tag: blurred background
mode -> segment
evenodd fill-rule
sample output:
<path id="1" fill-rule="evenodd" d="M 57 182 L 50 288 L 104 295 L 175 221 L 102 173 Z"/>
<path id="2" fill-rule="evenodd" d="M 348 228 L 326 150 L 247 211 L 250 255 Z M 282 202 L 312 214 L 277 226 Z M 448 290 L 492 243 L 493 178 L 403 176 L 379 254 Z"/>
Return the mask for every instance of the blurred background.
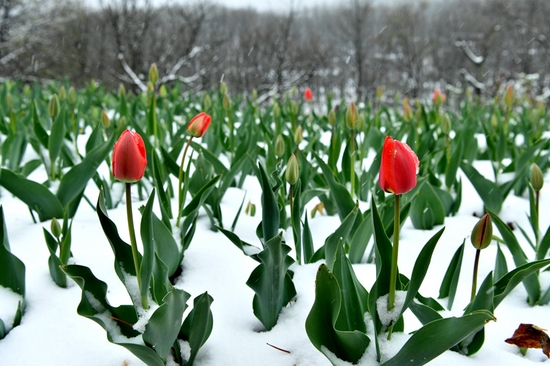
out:
<path id="1" fill-rule="evenodd" d="M 167 84 L 178 82 L 189 92 L 212 89 L 224 80 L 232 93 L 250 93 L 255 89 L 262 100 L 285 93 L 293 87 L 313 89 L 316 96 L 331 93 L 336 97 L 360 101 L 374 98 L 378 87 L 382 88 L 385 98 L 404 96 L 426 99 L 436 87 L 444 90 L 449 98 L 459 98 L 466 92 L 489 98 L 502 91 L 505 85 L 513 82 L 534 98 L 545 100 L 550 94 L 550 52 L 548 40 L 550 36 L 550 0 L 404 0 L 386 1 L 344 0 L 278 1 L 226 0 L 160 1 L 146 0 L 0 0 L 0 78 L 44 82 L 69 79 L 71 85 L 80 86 L 94 79 L 107 88 L 116 88 L 123 83 L 128 90 L 140 91 L 146 88 L 147 73 L 151 64 L 156 62 L 163 82 Z"/>

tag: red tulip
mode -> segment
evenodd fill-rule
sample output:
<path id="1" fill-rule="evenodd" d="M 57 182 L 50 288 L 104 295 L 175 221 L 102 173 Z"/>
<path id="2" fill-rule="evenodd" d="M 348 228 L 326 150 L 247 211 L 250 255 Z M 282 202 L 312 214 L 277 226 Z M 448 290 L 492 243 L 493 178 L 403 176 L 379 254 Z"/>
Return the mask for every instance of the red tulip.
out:
<path id="1" fill-rule="evenodd" d="M 112 160 L 112 169 L 114 177 L 123 182 L 127 182 L 128 183 L 140 180 L 143 176 L 147 163 L 145 146 L 142 138 L 138 133 L 127 130 L 125 130 L 121 135 L 115 145 Z"/>
<path id="2" fill-rule="evenodd" d="M 439 106 L 446 101 L 446 95 L 443 93 L 442 93 L 440 89 L 436 89 L 433 94 L 432 100 L 434 105 L 437 106 Z"/>
<path id="3" fill-rule="evenodd" d="M 311 89 L 307 87 L 304 93 L 304 97 L 307 102 L 308 102 L 312 101 L 313 97 L 313 94 Z"/>
<path id="4" fill-rule="evenodd" d="M 397 195 L 405 193 L 413 189 L 416 185 L 417 181 L 416 176 L 419 169 L 419 161 L 417 156 L 408 145 L 399 141 L 395 140 L 388 136 L 385 140 L 382 153 L 379 180 L 380 187 L 387 192 L 391 192 Z"/>
<path id="5" fill-rule="evenodd" d="M 206 112 L 201 112 L 192 119 L 189 123 L 187 127 L 187 133 L 193 137 L 202 137 L 208 128 L 210 124 L 211 120 L 211 116 L 205 113 Z"/>

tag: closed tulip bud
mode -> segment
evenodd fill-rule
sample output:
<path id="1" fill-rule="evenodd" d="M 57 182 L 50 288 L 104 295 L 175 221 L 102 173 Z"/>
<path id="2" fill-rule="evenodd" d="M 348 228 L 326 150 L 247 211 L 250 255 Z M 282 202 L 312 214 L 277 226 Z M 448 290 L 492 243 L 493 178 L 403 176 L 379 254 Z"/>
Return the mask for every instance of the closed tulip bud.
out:
<path id="1" fill-rule="evenodd" d="M 211 120 L 211 116 L 205 113 L 206 112 L 201 112 L 192 119 L 187 126 L 187 132 L 190 136 L 195 137 L 202 137 L 208 128 L 210 124 Z"/>
<path id="2" fill-rule="evenodd" d="M 126 94 L 126 90 L 123 84 L 120 84 L 119 87 L 118 91 L 119 97 L 125 96 Z"/>
<path id="3" fill-rule="evenodd" d="M 167 95 L 168 94 L 167 91 L 165 84 L 162 84 L 159 89 L 159 95 L 163 98 L 165 98 Z"/>
<path id="4" fill-rule="evenodd" d="M 358 118 L 358 114 L 357 109 L 354 103 L 355 102 L 351 102 L 347 110 L 346 115 L 346 124 L 349 129 L 355 129 L 357 122 Z"/>
<path id="5" fill-rule="evenodd" d="M 282 135 L 279 134 L 276 139 L 275 148 L 275 155 L 279 158 L 280 158 L 284 155 L 285 149 L 285 143 L 283 138 Z"/>
<path id="6" fill-rule="evenodd" d="M 256 101 L 258 98 L 258 93 L 256 89 L 253 89 L 251 95 L 253 101 Z"/>
<path id="7" fill-rule="evenodd" d="M 60 103 L 57 94 L 53 94 L 51 98 L 50 99 L 48 107 L 48 113 L 52 120 L 57 116 L 60 110 Z"/>
<path id="8" fill-rule="evenodd" d="M 298 181 L 299 175 L 299 167 L 298 162 L 296 157 L 293 153 L 288 161 L 286 170 L 285 175 L 286 180 L 290 185 L 294 185 Z"/>
<path id="9" fill-rule="evenodd" d="M 413 117 L 413 113 L 411 108 L 407 97 L 406 96 L 403 100 L 403 117 L 405 120 L 406 121 L 410 121 Z"/>
<path id="10" fill-rule="evenodd" d="M 494 129 L 495 128 L 498 126 L 498 117 L 494 114 L 492 115 L 491 116 L 491 125 Z"/>
<path id="11" fill-rule="evenodd" d="M 531 167 L 530 178 L 530 182 L 536 192 L 540 191 L 542 189 L 544 182 L 544 178 L 541 170 L 539 166 L 535 163 L 533 163 Z"/>
<path id="12" fill-rule="evenodd" d="M 125 116 L 123 116 L 119 119 L 118 124 L 118 129 L 125 129 L 127 125 L 127 121 Z"/>
<path id="13" fill-rule="evenodd" d="M 304 98 L 306 102 L 311 102 L 313 98 L 313 94 L 311 89 L 310 88 L 306 88 L 304 94 Z"/>
<path id="14" fill-rule="evenodd" d="M 225 94 L 229 91 L 228 90 L 226 83 L 222 81 L 220 84 L 220 89 L 219 87 L 220 93 Z"/>
<path id="15" fill-rule="evenodd" d="M 59 97 L 60 101 L 64 101 L 66 99 L 67 95 L 67 93 L 65 87 L 62 85 L 59 90 Z"/>
<path id="16" fill-rule="evenodd" d="M 252 217 L 254 217 L 256 213 L 256 205 L 252 203 L 249 201 L 245 209 L 245 213 Z"/>
<path id="17" fill-rule="evenodd" d="M 376 98 L 377 100 L 381 100 L 383 95 L 383 90 L 381 86 L 378 86 L 376 90 Z"/>
<path id="18" fill-rule="evenodd" d="M 149 80 L 153 85 L 156 84 L 159 78 L 158 68 L 157 67 L 156 63 L 153 63 L 150 67 L 148 76 Z"/>
<path id="19" fill-rule="evenodd" d="M 514 101 L 514 90 L 512 85 L 508 85 L 505 91 L 504 99 L 504 103 L 507 107 L 511 107 Z"/>
<path id="20" fill-rule="evenodd" d="M 303 141 L 303 129 L 301 125 L 298 125 L 296 129 L 294 135 L 294 140 L 297 146 L 298 145 Z"/>
<path id="21" fill-rule="evenodd" d="M 139 134 L 129 130 L 124 130 L 115 145 L 112 158 L 112 171 L 115 178 L 123 182 L 127 182 L 127 183 L 139 181 L 143 176 L 147 165 L 145 145 L 143 140 Z"/>
<path id="22" fill-rule="evenodd" d="M 433 104 L 437 107 L 444 103 L 446 100 L 446 95 L 443 93 L 438 89 L 436 89 L 433 94 L 433 99 L 432 97 L 433 103 Z"/>
<path id="23" fill-rule="evenodd" d="M 394 140 L 389 136 L 387 136 L 384 143 L 381 160 L 379 178 L 379 186 L 386 192 L 390 192 L 398 195 L 408 192 L 416 186 L 417 180 L 416 176 L 419 170 L 419 159 L 412 149 L 406 144 L 400 141 Z"/>
<path id="24" fill-rule="evenodd" d="M 295 86 L 293 86 L 291 90 L 291 95 L 292 97 L 297 96 L 298 92 L 297 87 Z"/>
<path id="25" fill-rule="evenodd" d="M 104 128 L 108 128 L 110 125 L 110 119 L 105 111 L 106 110 L 102 110 L 101 114 L 101 118 L 102 124 Z"/>
<path id="26" fill-rule="evenodd" d="M 23 92 L 26 97 L 30 97 L 32 95 L 32 91 L 29 85 L 28 84 L 24 84 L 26 85 L 23 88 Z"/>
<path id="27" fill-rule="evenodd" d="M 8 92 L 6 95 L 6 104 L 8 108 L 11 108 L 13 104 L 13 101 L 11 93 Z"/>
<path id="28" fill-rule="evenodd" d="M 69 89 L 68 96 L 68 100 L 71 105 L 74 105 L 76 102 L 76 92 L 75 88 L 71 86 Z"/>
<path id="29" fill-rule="evenodd" d="M 298 113 L 298 105 L 295 100 L 291 101 L 290 107 L 291 107 L 292 114 L 297 115 Z"/>
<path id="30" fill-rule="evenodd" d="M 483 249 L 489 246 L 492 240 L 492 222 L 491 218 L 489 214 L 485 214 L 478 222 L 474 227 L 472 231 L 471 238 L 471 242 L 476 249 Z"/>
<path id="31" fill-rule="evenodd" d="M 224 93 L 223 95 L 222 104 L 223 108 L 227 111 L 229 111 L 231 106 L 229 97 L 227 93 Z"/>
<path id="32" fill-rule="evenodd" d="M 153 83 L 149 81 L 148 83 L 147 81 L 147 93 L 151 93 L 154 92 L 155 88 Z"/>
<path id="33" fill-rule="evenodd" d="M 60 225 L 57 219 L 55 217 L 51 219 L 50 229 L 52 234 L 58 241 L 61 236 L 62 230 Z"/>
<path id="34" fill-rule="evenodd" d="M 365 122 L 366 116 L 364 114 L 360 114 L 358 119 L 357 121 L 356 128 L 358 131 L 362 131 L 363 130 L 365 126 Z"/>
<path id="35" fill-rule="evenodd" d="M 331 109 L 328 115 L 328 121 L 331 126 L 335 126 L 336 124 L 336 118 L 335 113 L 333 109 Z"/>
<path id="36" fill-rule="evenodd" d="M 281 112 L 279 104 L 275 101 L 273 105 L 273 114 L 275 117 L 279 117 L 280 116 L 280 112 Z"/>
<path id="37" fill-rule="evenodd" d="M 204 95 L 203 93 L 202 108 L 203 110 L 208 111 L 209 111 L 212 105 L 212 101 L 210 95 L 206 93 Z"/>
<path id="38" fill-rule="evenodd" d="M 450 133 L 451 129 L 451 121 L 448 115 L 448 114 L 445 113 L 443 116 L 441 123 L 441 127 L 444 134 L 448 135 Z"/>

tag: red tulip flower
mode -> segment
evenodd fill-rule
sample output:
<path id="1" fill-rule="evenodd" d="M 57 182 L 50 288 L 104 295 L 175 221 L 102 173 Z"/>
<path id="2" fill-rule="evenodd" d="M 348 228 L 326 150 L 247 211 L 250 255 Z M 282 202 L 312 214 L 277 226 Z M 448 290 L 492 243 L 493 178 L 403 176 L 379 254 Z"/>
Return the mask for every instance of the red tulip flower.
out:
<path id="1" fill-rule="evenodd" d="M 304 93 L 304 99 L 308 102 L 312 101 L 313 97 L 313 94 L 311 89 L 307 87 Z"/>
<path id="2" fill-rule="evenodd" d="M 387 192 L 391 192 L 397 195 L 405 193 L 413 189 L 416 185 L 417 181 L 416 176 L 419 169 L 419 159 L 411 148 L 406 144 L 399 141 L 395 140 L 388 136 L 385 140 L 382 153 L 379 180 L 380 187 Z"/>
<path id="3" fill-rule="evenodd" d="M 210 124 L 211 120 L 211 116 L 205 113 L 206 112 L 201 112 L 192 119 L 189 123 L 187 127 L 187 132 L 190 136 L 195 137 L 202 137 L 208 128 Z"/>
<path id="4" fill-rule="evenodd" d="M 437 106 L 439 106 L 446 101 L 446 95 L 443 93 L 442 93 L 440 89 L 436 89 L 433 94 L 432 100 L 434 105 Z"/>
<path id="5" fill-rule="evenodd" d="M 112 169 L 114 177 L 123 182 L 129 183 L 138 181 L 143 177 L 147 163 L 145 146 L 142 138 L 138 133 L 127 130 L 125 130 L 121 135 L 115 145 L 112 160 Z"/>

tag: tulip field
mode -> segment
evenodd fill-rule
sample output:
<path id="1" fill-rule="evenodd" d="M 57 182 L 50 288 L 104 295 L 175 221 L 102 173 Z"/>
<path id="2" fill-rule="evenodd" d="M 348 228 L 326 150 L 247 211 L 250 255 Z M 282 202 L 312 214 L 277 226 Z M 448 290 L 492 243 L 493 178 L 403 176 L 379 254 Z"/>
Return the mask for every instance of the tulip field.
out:
<path id="1" fill-rule="evenodd" d="M 550 286 L 550 217 L 546 215 L 550 200 L 548 110 L 544 101 L 511 84 L 491 100 L 482 100 L 468 93 L 448 98 L 444 90 L 418 101 L 378 91 L 374 101 L 341 100 L 309 88 L 291 90 L 279 97 L 259 98 L 256 92 L 232 96 L 224 83 L 211 92 L 191 93 L 179 85 L 158 85 L 158 72 L 153 64 L 146 93 L 106 90 L 94 81 L 80 90 L 63 83 L 42 86 L 11 82 L 0 83 L 0 241 L 0 365 L 326 365 L 532 365 L 550 358 L 549 320 Z"/>

